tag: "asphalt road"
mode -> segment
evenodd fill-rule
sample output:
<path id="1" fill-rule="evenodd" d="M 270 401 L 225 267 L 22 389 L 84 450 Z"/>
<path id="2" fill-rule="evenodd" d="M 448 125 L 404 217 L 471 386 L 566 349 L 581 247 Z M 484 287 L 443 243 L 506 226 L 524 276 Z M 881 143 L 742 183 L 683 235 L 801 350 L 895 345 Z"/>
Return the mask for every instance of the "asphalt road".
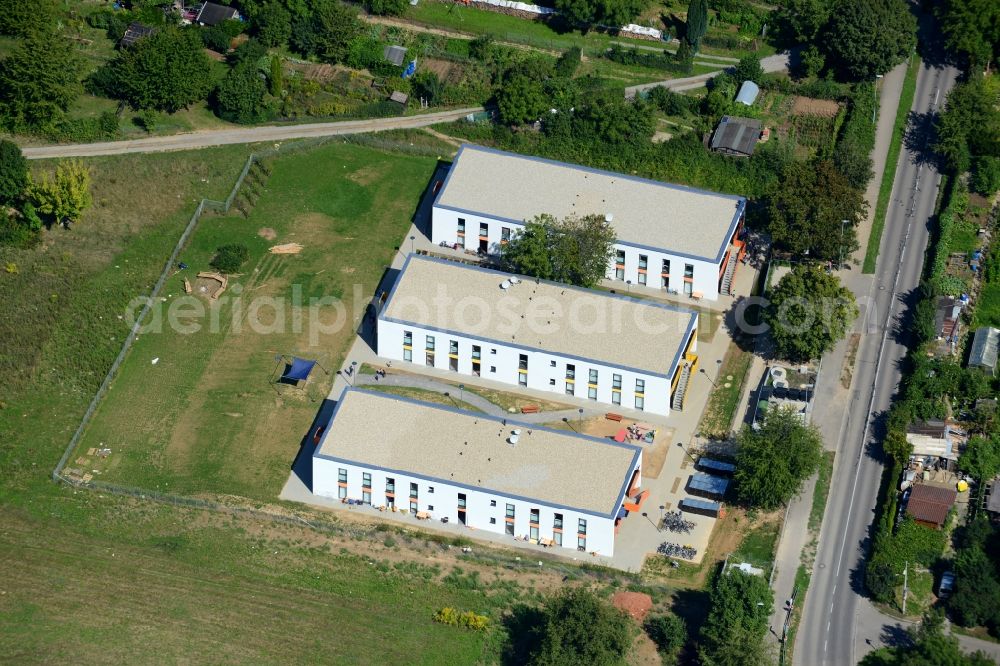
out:
<path id="1" fill-rule="evenodd" d="M 863 312 L 864 320 L 853 389 L 841 430 L 837 463 L 818 546 L 816 564 L 805 602 L 794 654 L 794 663 L 811 666 L 856 664 L 857 644 L 877 639 L 881 626 L 859 625 L 858 619 L 863 597 L 863 564 L 883 468 L 876 420 L 889 409 L 900 382 L 899 362 L 907 352 L 905 331 L 900 335 L 899 325 L 912 295 L 918 286 L 928 237 L 929 220 L 934 211 L 940 176 L 931 163 L 922 163 L 925 156 L 904 147 L 900 155 L 875 276 Z M 925 64 L 918 73 L 913 111 L 921 115 L 940 108 L 958 73 L 954 68 L 937 68 Z"/>
<path id="2" fill-rule="evenodd" d="M 120 141 L 84 144 L 68 144 L 23 148 L 23 154 L 29 159 L 38 159 L 111 155 L 129 153 L 185 150 L 222 145 L 264 142 L 278 142 L 292 139 L 383 131 L 393 129 L 416 128 L 459 119 L 471 113 L 481 111 L 482 107 L 465 108 L 428 114 L 373 119 L 272 126 L 264 126 L 207 131 Z"/>

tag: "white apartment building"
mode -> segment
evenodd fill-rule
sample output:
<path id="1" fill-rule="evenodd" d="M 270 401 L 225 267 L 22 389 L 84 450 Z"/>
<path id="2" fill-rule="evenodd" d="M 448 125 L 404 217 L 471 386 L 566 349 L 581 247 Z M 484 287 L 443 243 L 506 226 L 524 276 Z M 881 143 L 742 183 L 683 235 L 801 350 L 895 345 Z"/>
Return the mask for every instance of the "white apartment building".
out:
<path id="1" fill-rule="evenodd" d="M 697 313 L 671 305 L 523 277 L 447 260 L 410 254 L 380 310 L 377 323 L 377 353 L 381 357 L 573 397 L 663 415 L 683 408 L 688 378 L 697 368 Z"/>
<path id="2" fill-rule="evenodd" d="M 730 292 L 733 276 L 746 249 L 740 237 L 744 220 L 746 198 L 711 192 L 466 144 L 461 147 L 432 207 L 432 241 L 437 244 L 444 243 L 482 253 L 500 253 L 505 243 L 537 215 L 547 213 L 559 218 L 600 214 L 610 221 L 617 233 L 616 253 L 608 265 L 607 278 L 633 285 L 713 300 Z"/>
<path id="3" fill-rule="evenodd" d="M 628 511 L 639 510 L 630 500 L 639 495 L 641 450 L 636 446 L 478 414 L 383 393 L 348 388 L 342 396 L 313 455 L 312 493 L 325 498 L 356 501 L 433 520 L 448 518 L 448 522 L 557 547 L 612 556 L 617 526 Z"/>

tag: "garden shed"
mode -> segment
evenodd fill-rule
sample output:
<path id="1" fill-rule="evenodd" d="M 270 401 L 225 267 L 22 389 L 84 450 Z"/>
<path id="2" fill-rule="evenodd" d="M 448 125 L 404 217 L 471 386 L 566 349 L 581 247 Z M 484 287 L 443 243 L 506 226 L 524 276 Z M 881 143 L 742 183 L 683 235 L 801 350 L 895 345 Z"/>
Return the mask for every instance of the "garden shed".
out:
<path id="1" fill-rule="evenodd" d="M 195 20 L 198 24 L 205 26 L 215 26 L 227 20 L 239 20 L 239 13 L 235 8 L 217 4 L 210 2 L 205 2 L 200 9 Z"/>
<path id="2" fill-rule="evenodd" d="M 712 137 L 710 146 L 713 151 L 733 156 L 748 157 L 752 155 L 756 145 L 761 136 L 762 126 L 760 120 L 730 116 L 723 116 Z"/>
<path id="3" fill-rule="evenodd" d="M 968 367 L 977 368 L 995 377 L 998 357 L 998 347 L 1000 347 L 1000 330 L 990 327 L 980 327 L 975 333 L 969 357 Z"/>

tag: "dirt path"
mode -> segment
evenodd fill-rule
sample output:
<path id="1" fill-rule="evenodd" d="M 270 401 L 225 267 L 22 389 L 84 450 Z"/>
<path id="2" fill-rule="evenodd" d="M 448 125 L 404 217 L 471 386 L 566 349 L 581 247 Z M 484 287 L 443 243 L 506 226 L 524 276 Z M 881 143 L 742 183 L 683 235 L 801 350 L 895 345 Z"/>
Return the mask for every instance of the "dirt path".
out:
<path id="1" fill-rule="evenodd" d="M 395 129 L 418 128 L 459 119 L 471 113 L 481 111 L 483 107 L 468 107 L 446 111 L 412 116 L 274 126 L 267 126 L 214 130 L 129 140 L 97 143 L 56 145 L 24 148 L 22 153 L 29 159 L 41 159 L 67 157 L 79 157 L 196 149 L 211 146 L 263 142 L 279 142 L 293 139 L 373 132 Z"/>

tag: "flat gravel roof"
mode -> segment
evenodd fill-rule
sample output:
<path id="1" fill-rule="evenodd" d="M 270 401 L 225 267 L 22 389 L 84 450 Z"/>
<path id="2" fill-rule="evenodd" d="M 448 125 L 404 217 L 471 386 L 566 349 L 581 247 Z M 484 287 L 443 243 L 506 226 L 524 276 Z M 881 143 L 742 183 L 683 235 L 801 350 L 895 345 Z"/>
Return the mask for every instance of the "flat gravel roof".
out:
<path id="1" fill-rule="evenodd" d="M 500 286 L 513 277 L 509 274 L 452 261 L 410 254 L 379 317 L 402 323 L 555 354 L 671 377 L 683 351 L 683 347 L 697 323 L 697 313 L 675 306 L 525 277 L 504 289 Z M 435 352 L 448 353 L 447 340 L 437 338 Z M 414 349 L 423 351 L 423 340 L 415 340 Z M 488 362 L 487 351 L 483 350 L 483 362 Z"/>
<path id="2" fill-rule="evenodd" d="M 349 388 L 341 397 L 315 455 L 364 466 L 374 467 L 502 495 L 612 517 L 621 501 L 641 451 L 638 447 L 583 435 L 495 418 L 393 395 Z M 508 443 L 513 430 L 520 430 L 516 444 Z M 397 491 L 405 495 L 406 487 Z"/>
<path id="3" fill-rule="evenodd" d="M 620 242 L 713 261 L 720 260 L 746 202 L 744 197 L 717 193 L 554 161 L 465 144 L 460 148 L 434 206 L 518 222 L 532 219 L 543 212 L 559 218 L 595 214 L 612 215 L 612 223 Z"/>

